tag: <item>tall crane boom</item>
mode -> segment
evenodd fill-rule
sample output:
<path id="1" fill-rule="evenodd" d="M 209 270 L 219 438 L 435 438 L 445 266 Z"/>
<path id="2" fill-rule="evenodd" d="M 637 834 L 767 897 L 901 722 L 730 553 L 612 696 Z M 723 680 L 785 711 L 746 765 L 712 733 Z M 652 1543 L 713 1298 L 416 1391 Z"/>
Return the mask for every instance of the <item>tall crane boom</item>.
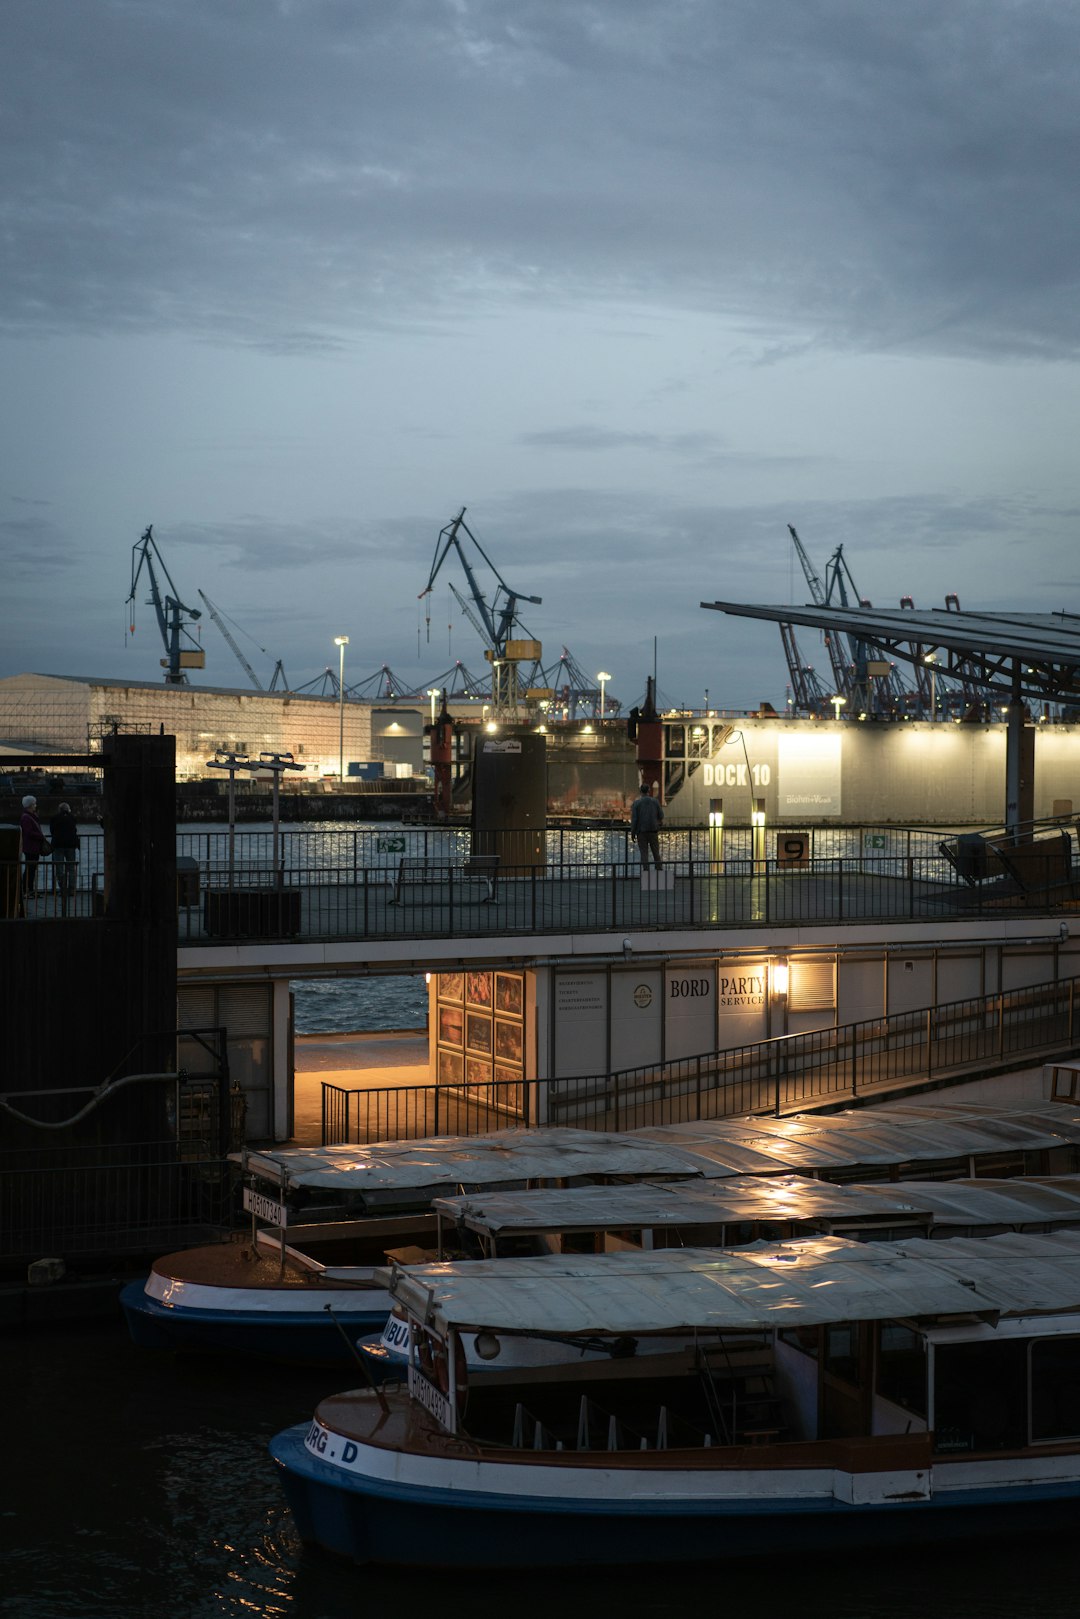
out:
<path id="1" fill-rule="evenodd" d="M 825 631 L 824 639 L 829 659 L 836 694 L 851 700 L 852 682 L 852 669 L 845 657 L 840 637 L 833 632 Z M 795 528 L 789 524 L 788 529 L 814 602 L 818 606 L 827 605 L 828 596 L 824 586 L 802 544 Z M 785 655 L 789 650 L 785 642 Z M 791 659 L 789 655 L 788 662 L 791 669 Z"/>
<path id="2" fill-rule="evenodd" d="M 190 634 L 188 623 L 200 620 L 201 612 L 186 606 L 180 600 L 149 525 L 133 549 L 130 593 L 127 602 L 132 608 L 130 624 L 131 634 L 135 629 L 134 602 L 139 581 L 145 567 L 150 590 L 149 603 L 153 606 L 166 655 L 161 664 L 165 671 L 165 683 L 169 685 L 188 684 L 187 668 L 205 668 L 205 653 Z M 154 564 L 156 560 L 170 592 L 163 596 L 158 582 Z M 182 637 L 186 637 L 189 645 L 182 645 Z"/>
<path id="3" fill-rule="evenodd" d="M 252 666 L 244 655 L 228 629 L 220 612 L 200 588 L 198 593 L 204 602 L 211 618 L 246 672 L 253 686 L 258 690 L 264 690 L 263 686 Z"/>
<path id="4" fill-rule="evenodd" d="M 435 554 L 426 587 L 420 594 L 420 600 L 431 594 L 436 578 L 451 549 L 456 551 L 463 568 L 475 608 L 494 656 L 501 659 L 505 656 L 507 641 L 512 638 L 519 600 L 539 605 L 543 598 L 512 591 L 464 521 L 464 505 L 455 518 L 441 530 L 437 540 Z M 489 604 L 477 581 L 474 571 L 460 537 L 464 532 L 496 579 L 497 587 Z"/>

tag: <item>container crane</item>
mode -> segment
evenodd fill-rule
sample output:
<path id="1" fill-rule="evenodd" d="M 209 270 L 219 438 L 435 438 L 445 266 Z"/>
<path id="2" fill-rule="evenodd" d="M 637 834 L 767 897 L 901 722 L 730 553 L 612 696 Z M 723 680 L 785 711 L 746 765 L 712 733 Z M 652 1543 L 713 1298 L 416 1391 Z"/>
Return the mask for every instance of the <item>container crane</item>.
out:
<path id="1" fill-rule="evenodd" d="M 166 685 L 184 685 L 189 683 L 187 670 L 205 668 L 205 652 L 191 634 L 188 625 L 200 619 L 202 613 L 181 603 L 149 525 L 132 551 L 131 585 L 127 605 L 131 606 L 130 633 L 136 632 L 134 606 L 137 587 L 144 568 L 147 574 L 150 593 L 148 600 L 154 609 L 166 655 L 161 661 Z M 169 588 L 169 594 L 162 595 L 154 566 L 155 560 Z M 185 636 L 190 645 L 181 644 Z"/>
<path id="2" fill-rule="evenodd" d="M 829 631 L 825 631 L 824 639 L 829 658 L 835 693 L 844 697 L 847 702 L 851 702 L 852 690 L 852 669 L 844 655 L 841 638 Z M 827 596 L 825 588 L 802 544 L 795 528 L 789 524 L 788 529 L 814 602 L 818 606 L 827 605 Z M 788 658 L 793 687 L 798 687 L 802 666 L 795 648 L 797 667 L 792 667 L 787 641 L 785 639 L 785 653 Z M 792 648 L 795 639 L 792 634 Z"/>
<path id="3" fill-rule="evenodd" d="M 464 505 L 455 518 L 440 531 L 427 584 L 419 599 L 430 597 L 436 579 L 451 549 L 456 551 L 464 571 L 476 616 L 467 613 L 475 627 L 478 618 L 483 627 L 483 637 L 487 642 L 485 657 L 492 667 L 492 700 L 496 717 L 511 718 L 516 716 L 518 704 L 518 661 L 538 661 L 540 654 L 539 642 L 513 638 L 518 622 L 518 602 L 523 601 L 539 605 L 543 598 L 516 592 L 510 588 L 464 521 Z M 495 577 L 497 585 L 490 604 L 481 589 L 461 538 L 463 533 Z M 430 615 L 428 611 L 427 627 L 430 640 Z"/>

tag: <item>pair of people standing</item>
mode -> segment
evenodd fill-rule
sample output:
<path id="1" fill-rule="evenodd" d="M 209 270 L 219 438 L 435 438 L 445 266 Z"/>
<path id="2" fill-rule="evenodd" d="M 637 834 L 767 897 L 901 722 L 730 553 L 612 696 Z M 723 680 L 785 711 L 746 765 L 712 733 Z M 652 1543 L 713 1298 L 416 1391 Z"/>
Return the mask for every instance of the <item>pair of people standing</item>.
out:
<path id="1" fill-rule="evenodd" d="M 20 826 L 23 857 L 23 899 L 25 903 L 36 898 L 38 870 L 41 859 L 51 854 L 53 858 L 56 883 L 60 896 L 62 914 L 66 915 L 75 891 L 77 861 L 80 841 L 76 822 L 68 803 L 62 803 L 49 823 L 49 837 L 43 830 L 38 814 L 36 797 L 27 794 L 23 799 Z"/>

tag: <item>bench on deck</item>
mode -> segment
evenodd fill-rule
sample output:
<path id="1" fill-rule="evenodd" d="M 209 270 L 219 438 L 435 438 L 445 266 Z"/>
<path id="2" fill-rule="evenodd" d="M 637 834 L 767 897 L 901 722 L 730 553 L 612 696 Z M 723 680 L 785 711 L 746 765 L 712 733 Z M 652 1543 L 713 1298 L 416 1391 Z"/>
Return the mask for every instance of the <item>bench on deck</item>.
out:
<path id="1" fill-rule="evenodd" d="M 500 857 L 496 855 L 469 856 L 462 865 L 457 866 L 427 857 L 402 857 L 393 882 L 392 904 L 399 904 L 411 892 L 429 887 L 435 883 L 446 883 L 464 899 L 471 897 L 472 891 L 478 888 L 484 891 L 475 896 L 480 904 L 495 900 Z"/>

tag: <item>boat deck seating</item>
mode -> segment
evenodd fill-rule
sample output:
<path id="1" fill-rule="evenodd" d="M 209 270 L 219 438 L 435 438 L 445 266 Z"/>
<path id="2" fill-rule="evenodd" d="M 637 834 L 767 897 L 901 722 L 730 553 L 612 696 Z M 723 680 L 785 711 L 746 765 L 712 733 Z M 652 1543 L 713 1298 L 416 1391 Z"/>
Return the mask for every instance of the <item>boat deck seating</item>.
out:
<path id="1" fill-rule="evenodd" d="M 717 1445 L 763 1445 L 781 1441 L 789 1433 L 782 1420 L 769 1421 L 760 1415 L 750 1420 L 751 1405 L 746 1407 L 746 1421 L 733 1428 L 723 1414 L 710 1430 L 664 1404 L 655 1407 L 655 1415 L 640 1427 L 631 1425 L 625 1418 L 609 1411 L 588 1395 L 581 1395 L 576 1431 L 556 1428 L 519 1402 L 515 1407 L 511 1445 L 515 1449 L 616 1452 L 679 1449 L 710 1449 Z M 774 1396 L 769 1396 L 771 1407 L 779 1407 Z"/>
<path id="2" fill-rule="evenodd" d="M 500 859 L 498 855 L 469 856 L 460 866 L 427 857 L 402 857 L 393 881 L 391 904 L 399 904 L 410 898 L 418 897 L 422 900 L 425 892 L 437 884 L 444 885 L 464 902 L 475 896 L 477 903 L 487 903 L 495 900 Z"/>

